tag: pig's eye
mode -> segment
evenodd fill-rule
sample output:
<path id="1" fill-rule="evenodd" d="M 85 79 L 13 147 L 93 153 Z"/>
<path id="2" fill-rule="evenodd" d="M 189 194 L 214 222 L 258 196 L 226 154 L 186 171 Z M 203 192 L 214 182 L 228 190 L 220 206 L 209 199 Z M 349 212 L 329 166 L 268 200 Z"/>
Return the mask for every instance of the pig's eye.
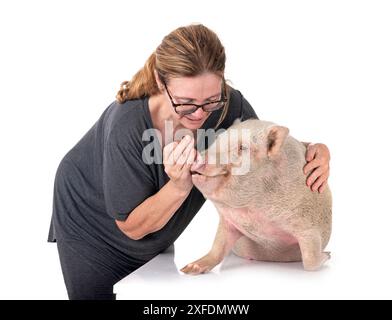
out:
<path id="1" fill-rule="evenodd" d="M 247 146 L 243 145 L 240 145 L 239 148 L 240 151 L 247 150 L 248 149 Z"/>

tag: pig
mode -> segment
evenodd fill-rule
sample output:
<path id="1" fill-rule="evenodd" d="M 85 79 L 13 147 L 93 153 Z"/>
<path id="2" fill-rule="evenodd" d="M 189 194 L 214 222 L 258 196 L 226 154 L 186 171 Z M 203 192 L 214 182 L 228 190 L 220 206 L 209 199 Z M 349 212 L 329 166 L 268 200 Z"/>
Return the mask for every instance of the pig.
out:
<path id="1" fill-rule="evenodd" d="M 304 269 L 308 271 L 317 271 L 330 257 L 330 252 L 323 252 L 331 236 L 332 218 L 332 196 L 328 186 L 323 193 L 312 192 L 306 184 L 306 177 L 303 172 L 303 168 L 306 163 L 305 157 L 306 149 L 305 145 L 289 135 L 289 129 L 271 122 L 254 119 L 250 119 L 242 122 L 238 120 L 224 132 L 218 135 L 210 147 L 200 154 L 204 161 L 191 167 L 192 181 L 204 196 L 214 204 L 219 214 L 219 226 L 211 250 L 203 257 L 187 265 L 180 270 L 186 274 L 198 274 L 208 272 L 220 263 L 231 250 L 238 256 L 246 259 L 275 262 L 302 262 Z M 232 174 L 239 169 L 248 160 L 248 170 L 240 174 Z M 240 133 L 247 131 L 247 135 Z"/>

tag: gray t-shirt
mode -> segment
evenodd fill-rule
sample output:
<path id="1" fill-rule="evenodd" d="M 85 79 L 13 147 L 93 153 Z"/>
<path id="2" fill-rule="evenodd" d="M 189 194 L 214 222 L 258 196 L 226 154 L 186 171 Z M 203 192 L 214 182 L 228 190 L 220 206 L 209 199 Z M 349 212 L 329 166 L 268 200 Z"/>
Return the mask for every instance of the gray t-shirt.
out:
<path id="1" fill-rule="evenodd" d="M 140 99 L 128 101 L 123 104 L 115 102 L 105 109 L 100 118 L 75 146 L 66 154 L 60 163 L 55 176 L 52 219 L 48 238 L 48 242 L 54 242 L 58 239 L 81 241 L 96 249 L 109 259 L 123 259 L 124 263 L 130 259 L 142 263 L 147 261 L 170 246 L 179 236 L 197 213 L 205 201 L 201 193 L 194 187 L 186 199 L 165 226 L 160 230 L 150 234 L 139 240 L 130 239 L 118 229 L 114 219 L 125 220 L 130 212 L 147 198 L 155 194 L 168 182 L 169 178 L 165 172 L 163 164 L 146 164 L 142 158 L 143 148 L 151 142 L 142 140 L 144 130 L 154 128 L 148 106 L 148 97 Z M 230 103 L 225 120 L 218 128 L 228 128 L 236 118 L 258 118 L 249 103 L 244 99 L 239 91 L 232 89 L 230 97 Z M 222 111 L 222 109 L 212 113 L 203 125 L 203 129 L 214 128 Z"/>

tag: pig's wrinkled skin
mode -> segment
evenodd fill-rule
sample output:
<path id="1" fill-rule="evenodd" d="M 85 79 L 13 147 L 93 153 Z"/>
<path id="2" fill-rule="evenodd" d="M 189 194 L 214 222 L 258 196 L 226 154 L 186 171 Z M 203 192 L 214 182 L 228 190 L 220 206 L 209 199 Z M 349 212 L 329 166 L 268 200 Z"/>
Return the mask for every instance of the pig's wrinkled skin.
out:
<path id="1" fill-rule="evenodd" d="M 331 232 L 332 206 L 331 194 L 328 186 L 322 194 L 312 192 L 306 185 L 306 177 L 303 173 L 303 168 L 306 163 L 305 157 L 306 147 L 288 134 L 288 129 L 269 122 L 252 119 L 244 122 L 237 121 L 225 132 L 219 135 L 213 144 L 203 155 L 206 164 L 193 165 L 192 182 L 203 193 L 204 197 L 212 201 L 218 211 L 220 218 L 218 229 L 212 248 L 208 254 L 196 261 L 185 266 L 181 271 L 188 274 L 196 274 L 208 272 L 222 261 L 231 249 L 237 255 L 244 258 L 264 261 L 287 262 L 302 261 L 305 270 L 313 271 L 319 269 L 331 254 L 323 251 L 329 240 Z M 219 141 L 226 138 L 231 130 L 237 130 L 250 129 L 250 138 L 238 139 L 238 141 L 230 141 L 229 148 L 222 146 Z M 249 152 L 250 164 L 249 172 L 243 175 L 233 175 L 231 169 L 239 165 L 245 158 L 245 152 Z M 238 158 L 234 158 L 227 164 L 221 164 L 220 159 L 227 157 L 229 150 L 238 149 Z"/>

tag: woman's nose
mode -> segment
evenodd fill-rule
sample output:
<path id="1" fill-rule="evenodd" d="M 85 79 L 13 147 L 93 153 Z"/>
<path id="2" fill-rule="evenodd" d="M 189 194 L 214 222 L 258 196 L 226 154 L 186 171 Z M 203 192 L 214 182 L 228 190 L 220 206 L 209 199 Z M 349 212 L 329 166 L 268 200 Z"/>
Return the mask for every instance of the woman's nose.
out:
<path id="1" fill-rule="evenodd" d="M 198 108 L 195 112 L 192 113 L 192 116 L 199 119 L 202 118 L 204 118 L 206 114 L 207 113 L 203 111 L 202 108 Z"/>

